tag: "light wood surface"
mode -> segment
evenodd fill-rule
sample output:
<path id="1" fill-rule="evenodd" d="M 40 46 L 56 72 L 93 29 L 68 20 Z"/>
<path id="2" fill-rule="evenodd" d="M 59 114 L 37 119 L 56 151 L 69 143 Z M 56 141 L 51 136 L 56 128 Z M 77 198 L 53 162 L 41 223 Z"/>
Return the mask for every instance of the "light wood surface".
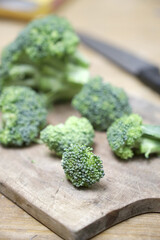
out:
<path id="1" fill-rule="evenodd" d="M 119 1 L 111 0 L 103 0 L 99 1 L 93 0 L 82 0 L 76 1 L 70 0 L 66 5 L 61 8 L 58 13 L 69 18 L 77 29 L 86 31 L 128 49 L 153 62 L 160 66 L 160 44 L 159 46 L 160 38 L 160 4 L 158 0 L 130 0 L 132 1 L 124 0 Z M 4 198 L 0 198 L 1 217 L 0 228 L 0 239 L 26 239 L 30 238 L 45 239 L 60 239 L 21 210 Z M 85 47 L 81 47 L 91 61 L 91 70 L 92 74 L 100 74 L 115 85 L 124 87 L 128 92 L 137 97 L 143 98 L 154 103 L 159 104 L 159 96 L 151 90 L 143 85 L 135 78 L 120 70 L 109 62 Z M 97 236 L 95 239 L 160 239 L 160 218 L 159 214 L 148 214 L 146 215 L 137 217 L 124 222 L 112 228 Z M 0 47 L 1 49 L 13 39 L 24 24 L 12 21 L 13 22 L 0 19 Z M 10 204 L 15 211 L 7 211 L 9 204 Z M 148 109 L 149 113 L 152 109 Z"/>
<path id="2" fill-rule="evenodd" d="M 62 239 L 47 228 L 43 225 L 37 221 L 12 202 L 4 197 L 4 196 L 0 194 L 0 240 L 33 240 L 31 239 L 40 240 L 60 240 Z M 127 220 L 110 228 L 93 238 L 93 240 L 159 240 L 160 234 L 160 214 L 151 213 L 149 214 L 144 214 Z"/>

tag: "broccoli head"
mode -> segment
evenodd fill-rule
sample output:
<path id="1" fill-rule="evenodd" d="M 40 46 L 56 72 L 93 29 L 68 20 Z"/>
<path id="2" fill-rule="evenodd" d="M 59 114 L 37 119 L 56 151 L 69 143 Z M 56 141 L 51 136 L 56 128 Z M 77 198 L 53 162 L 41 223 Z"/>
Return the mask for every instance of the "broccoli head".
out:
<path id="1" fill-rule="evenodd" d="M 48 146 L 51 151 L 55 151 L 55 152 L 58 156 L 62 156 L 64 149 L 68 148 L 70 145 L 75 143 L 83 145 L 90 146 L 93 144 L 94 132 L 93 128 L 89 121 L 85 118 L 80 118 L 73 116 L 72 116 L 68 118 L 68 120 L 64 123 L 66 124 L 59 124 L 55 126 L 51 125 L 48 125 L 45 129 L 41 131 L 40 137 L 43 142 Z"/>
<path id="2" fill-rule="evenodd" d="M 62 158 L 62 166 L 66 175 L 67 179 L 70 180 L 75 187 L 89 187 L 93 184 L 99 181 L 104 175 L 103 165 L 102 162 L 99 157 L 95 155 L 91 152 L 92 148 L 81 145 L 75 144 L 74 145 L 70 145 L 64 152 Z"/>
<path id="3" fill-rule="evenodd" d="M 3 53 L 3 59 L 11 61 L 13 63 L 18 61 L 20 57 L 27 58 L 28 61 L 35 62 L 40 61 L 44 58 L 55 57 L 62 58 L 65 56 L 71 55 L 74 53 L 79 42 L 79 39 L 72 28 L 70 24 L 66 19 L 53 15 L 49 15 L 49 16 L 35 20 L 30 23 L 24 28 L 15 41 L 8 46 Z"/>
<path id="4" fill-rule="evenodd" d="M 88 62 L 78 51 L 77 47 L 79 43 L 79 39 L 69 22 L 65 19 L 54 15 L 50 15 L 41 19 L 37 19 L 28 24 L 24 29 L 12 43 L 6 47 L 2 53 L 0 72 L 0 81 L 3 86 L 14 85 L 22 85 L 31 87 L 41 92 L 44 92 L 48 97 L 48 101 L 64 100 L 71 99 L 89 79 Z"/>
<path id="5" fill-rule="evenodd" d="M 116 120 L 109 128 L 107 132 L 107 136 L 109 144 L 113 152 L 118 156 L 123 159 L 128 159 L 133 157 L 135 153 L 144 154 L 146 158 L 152 153 L 160 153 L 160 126 L 148 125 L 144 125 L 140 116 L 136 114 L 132 114 L 128 116 L 124 116 L 119 119 Z"/>
<path id="6" fill-rule="evenodd" d="M 128 101 L 128 98 L 125 92 L 120 88 L 111 85 L 111 84 L 107 83 L 103 83 L 102 78 L 100 77 L 95 77 L 88 82 L 77 95 L 73 98 L 72 103 L 75 109 L 76 109 L 85 117 L 91 122 L 95 129 L 102 131 L 107 129 L 111 124 L 114 121 L 125 114 L 130 114 L 131 112 L 131 108 Z"/>
<path id="7" fill-rule="evenodd" d="M 28 145 L 33 142 L 39 135 L 40 130 L 46 125 L 46 120 L 47 112 L 45 108 L 45 102 L 42 97 L 38 95 L 35 91 L 27 87 L 19 87 L 11 86 L 5 88 L 2 92 L 0 99 L 0 107 L 2 114 L 2 127 L 0 130 L 0 143 L 6 146 L 19 146 Z"/>

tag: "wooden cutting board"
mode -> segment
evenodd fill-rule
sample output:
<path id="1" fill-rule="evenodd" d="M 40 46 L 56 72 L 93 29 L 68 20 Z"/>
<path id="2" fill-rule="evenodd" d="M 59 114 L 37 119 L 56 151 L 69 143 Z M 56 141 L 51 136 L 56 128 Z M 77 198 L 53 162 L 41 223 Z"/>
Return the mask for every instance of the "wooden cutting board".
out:
<path id="1" fill-rule="evenodd" d="M 0 146 L 0 192 L 2 193 L 34 217 L 63 238 L 69 240 L 83 240 L 88 239 L 102 231 L 126 219 L 142 213 L 151 212 L 160 212 L 160 157 L 154 157 L 149 160 L 142 158 L 135 158 L 131 161 L 125 162 L 118 160 L 112 153 L 108 145 L 105 133 L 97 132 L 95 137 L 94 152 L 102 158 L 105 172 L 105 177 L 89 189 L 76 189 L 66 179 L 61 164 L 61 159 L 50 153 L 48 149 L 43 145 L 34 145 L 26 148 L 18 149 L 13 148 L 7 149 Z M 146 123 L 160 124 L 160 108 L 151 104 L 138 99 L 131 99 L 132 109 L 144 117 Z M 49 122 L 55 124 L 65 121 L 69 116 L 78 114 L 69 104 L 57 106 L 49 115 Z"/>

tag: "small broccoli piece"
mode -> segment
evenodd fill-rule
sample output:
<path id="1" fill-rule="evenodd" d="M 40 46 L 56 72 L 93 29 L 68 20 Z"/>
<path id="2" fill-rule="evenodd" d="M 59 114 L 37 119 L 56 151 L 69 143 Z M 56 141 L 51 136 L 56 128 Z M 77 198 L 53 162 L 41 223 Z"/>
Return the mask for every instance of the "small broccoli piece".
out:
<path id="1" fill-rule="evenodd" d="M 2 92 L 0 99 L 0 107 L 2 114 L 2 129 L 0 129 L 0 143 L 6 146 L 19 146 L 28 145 L 36 140 L 39 135 L 40 130 L 46 125 L 46 120 L 47 112 L 45 108 L 45 101 L 42 100 L 44 99 L 31 89 L 27 87 L 19 87 L 11 86 L 5 88 Z"/>
<path id="2" fill-rule="evenodd" d="M 104 172 L 102 162 L 99 157 L 95 155 L 91 152 L 92 148 L 76 144 L 72 145 L 69 146 L 64 152 L 62 158 L 62 166 L 66 175 L 67 179 L 70 180 L 75 187 L 89 187 L 93 184 L 97 182 L 104 176 Z"/>
<path id="3" fill-rule="evenodd" d="M 106 130 L 111 124 L 114 121 L 118 118 L 126 114 L 130 114 L 131 112 L 131 108 L 128 101 L 128 98 L 124 91 L 120 88 L 115 87 L 107 83 L 103 83 L 101 77 L 95 77 L 88 82 L 77 95 L 73 98 L 72 103 L 75 109 L 79 111 L 82 115 L 88 119 L 94 127 L 96 129 L 102 131 Z"/>
<path id="4" fill-rule="evenodd" d="M 79 42 L 79 38 L 68 21 L 65 19 L 54 15 L 50 15 L 41 19 L 37 19 L 28 24 L 24 29 L 12 43 L 6 47 L 2 53 L 0 72 L 0 85 L 6 86 L 13 85 L 20 85 L 32 87 L 40 92 L 45 93 L 48 97 L 48 102 L 71 99 L 89 79 L 89 73 L 88 69 L 89 65 L 88 61 L 79 53 L 77 49 Z"/>
<path id="5" fill-rule="evenodd" d="M 133 157 L 135 153 L 142 154 L 144 154 L 147 159 L 151 153 L 160 153 L 160 126 L 149 125 L 145 125 L 142 123 L 142 119 L 139 115 L 135 114 L 132 114 L 128 116 L 124 116 L 119 119 L 116 120 L 109 128 L 107 132 L 107 136 L 109 144 L 113 152 L 118 156 L 123 159 L 128 159 Z"/>
<path id="6" fill-rule="evenodd" d="M 64 123 L 66 124 L 59 124 L 55 126 L 51 125 L 47 126 L 44 130 L 41 131 L 40 137 L 43 142 L 48 146 L 51 151 L 55 151 L 55 152 L 58 156 L 62 156 L 64 149 L 68 148 L 70 145 L 75 143 L 88 146 L 92 146 L 93 142 L 94 135 L 94 131 L 92 126 L 88 120 L 84 118 L 80 118 L 73 116 L 72 116 L 68 118 L 68 120 Z"/>

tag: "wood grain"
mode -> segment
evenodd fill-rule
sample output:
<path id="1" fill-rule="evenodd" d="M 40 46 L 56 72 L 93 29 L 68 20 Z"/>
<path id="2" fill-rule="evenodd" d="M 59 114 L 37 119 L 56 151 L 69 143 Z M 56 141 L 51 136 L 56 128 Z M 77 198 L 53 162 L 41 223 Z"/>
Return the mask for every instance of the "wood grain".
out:
<path id="1" fill-rule="evenodd" d="M 22 208 L 64 239 L 71 240 L 85 240 L 110 227 L 124 220 L 142 213 L 151 212 L 160 212 L 160 181 L 159 158 L 153 157 L 150 161 L 140 158 L 136 158 L 132 161 L 127 162 L 119 161 L 112 153 L 110 149 L 104 132 L 96 132 L 94 152 L 102 158 L 106 175 L 100 182 L 94 185 L 89 189 L 76 189 L 66 179 L 59 159 L 54 154 L 50 154 L 47 148 L 43 145 L 34 145 L 27 148 L 18 149 L 14 148 L 7 149 L 0 146 L 1 163 L 0 161 L 0 191 Z M 49 122 L 55 124 L 65 121 L 69 115 L 79 115 L 69 104 L 59 104 L 49 116 Z M 136 112 L 143 113 L 146 104 L 152 109 L 152 114 L 147 117 L 148 122 L 157 123 L 160 118 L 160 108 L 149 105 L 142 100 L 140 105 L 138 100 L 132 100 L 132 105 Z"/>
<path id="2" fill-rule="evenodd" d="M 0 194 L 0 217 L 1 215 L 0 222 L 0 240 L 33 240 L 31 239 L 38 240 L 61 240 L 61 238 L 52 232 L 21 209 L 12 202 L 4 197 L 4 196 Z M 160 214 L 152 213 L 148 214 L 144 214 L 127 220 L 110 228 L 99 235 L 93 238 L 93 240 L 99 240 L 97 239 L 106 240 L 129 240 L 127 239 L 136 240 L 159 240 L 160 232 Z"/>
<path id="3" fill-rule="evenodd" d="M 76 28 L 93 34 L 130 50 L 142 56 L 160 66 L 160 49 L 159 45 L 160 39 L 159 23 L 160 15 L 160 4 L 159 0 L 130 0 L 132 1 L 124 0 L 119 1 L 111 0 L 101 0 L 100 2 L 95 0 L 85 0 L 77 1 L 69 0 L 57 13 L 70 19 Z M 135 78 L 122 71 L 108 61 L 93 52 L 85 47 L 81 47 L 82 51 L 85 51 L 87 56 L 91 62 L 91 74 L 100 74 L 108 80 L 116 85 L 124 88 L 133 95 L 139 98 L 142 98 L 154 103 L 159 104 L 159 96 L 142 84 Z M 149 240 L 154 239 L 158 240 L 160 237 L 159 228 L 160 220 L 158 215 L 147 214 L 147 215 L 136 217 L 111 228 L 96 237 L 96 239 L 137 239 Z M 41 225 L 25 213 L 14 205 L 15 211 L 5 211 L 4 205 L 1 205 L 2 201 L 0 201 L 1 217 L 4 221 L 0 223 L 0 239 L 27 239 L 26 230 L 27 227 L 37 234 L 37 239 L 48 239 L 49 230 L 47 230 Z M 0 19 L 0 49 L 1 49 L 12 40 L 23 27 L 24 23 Z M 145 103 L 145 113 L 144 115 L 147 121 L 147 116 L 152 113 L 152 108 L 149 108 Z M 21 223 L 22 224 L 16 224 L 15 219 L 16 215 Z M 55 235 L 51 235 L 50 239 L 56 239 Z M 9 219 L 7 223 L 7 227 L 2 224 Z M 27 223 L 25 221 L 26 217 L 29 219 Z M 2 234 L 3 230 L 5 233 L 4 238 Z M 7 199 L 3 200 L 7 204 Z M 21 231 L 21 235 L 17 234 Z"/>

